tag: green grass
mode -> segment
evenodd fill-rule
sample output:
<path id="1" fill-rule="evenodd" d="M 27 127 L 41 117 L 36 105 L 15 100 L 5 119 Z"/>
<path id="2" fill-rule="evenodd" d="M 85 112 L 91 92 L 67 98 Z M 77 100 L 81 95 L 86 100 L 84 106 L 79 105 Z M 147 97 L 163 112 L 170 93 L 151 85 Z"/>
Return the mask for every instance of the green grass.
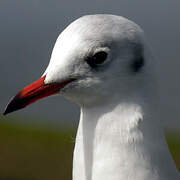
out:
<path id="1" fill-rule="evenodd" d="M 71 180 L 72 160 L 72 155 L 74 143 L 74 131 L 70 130 L 63 131 L 51 130 L 44 128 L 24 127 L 19 125 L 11 124 L 2 124 L 1 122 L 0 127 L 0 180 L 61 180 Z"/>
<path id="2" fill-rule="evenodd" d="M 168 132 L 167 134 L 166 132 L 166 137 L 169 147 L 170 150 L 172 155 L 177 167 L 179 170 L 180 172 L 180 134 L 176 133 L 172 133 Z"/>
<path id="3" fill-rule="evenodd" d="M 33 126 L 25 126 L 14 124 L 2 123 L 1 121 L 0 126 L 0 180 L 71 180 L 72 162 L 72 154 L 74 145 L 75 131 L 73 130 L 56 130 L 45 128 Z M 180 136 L 174 135 L 168 133 L 167 138 L 170 149 L 179 169 L 180 167 Z"/>

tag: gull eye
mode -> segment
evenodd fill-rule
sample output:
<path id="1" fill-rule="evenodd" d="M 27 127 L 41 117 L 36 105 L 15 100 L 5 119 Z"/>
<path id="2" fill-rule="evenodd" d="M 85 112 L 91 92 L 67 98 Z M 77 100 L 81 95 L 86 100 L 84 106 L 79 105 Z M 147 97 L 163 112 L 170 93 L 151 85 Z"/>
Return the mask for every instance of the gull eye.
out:
<path id="1" fill-rule="evenodd" d="M 106 52 L 102 51 L 101 51 L 99 52 L 98 52 L 92 56 L 87 58 L 86 61 L 91 67 L 97 67 L 99 65 L 103 64 L 107 58 L 108 54 Z"/>

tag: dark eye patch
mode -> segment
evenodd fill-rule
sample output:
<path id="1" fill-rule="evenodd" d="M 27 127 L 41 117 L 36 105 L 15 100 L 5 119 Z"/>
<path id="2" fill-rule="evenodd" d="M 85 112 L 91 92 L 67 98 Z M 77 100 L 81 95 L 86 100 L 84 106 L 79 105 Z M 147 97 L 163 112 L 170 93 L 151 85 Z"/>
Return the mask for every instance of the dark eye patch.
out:
<path id="1" fill-rule="evenodd" d="M 141 46 L 136 46 L 136 48 L 134 48 L 134 57 L 131 64 L 131 70 L 136 73 L 140 71 L 145 64 L 144 53 L 143 47 Z"/>
<path id="2" fill-rule="evenodd" d="M 139 57 L 135 59 L 134 60 L 133 64 L 131 65 L 133 72 L 139 72 L 144 65 L 144 57 L 142 56 L 143 57 Z"/>
<path id="3" fill-rule="evenodd" d="M 88 57 L 87 56 L 86 62 L 93 68 L 98 66 L 99 65 L 103 64 L 107 58 L 108 54 L 104 51 L 99 51 L 101 52 L 98 52 L 92 56 Z"/>

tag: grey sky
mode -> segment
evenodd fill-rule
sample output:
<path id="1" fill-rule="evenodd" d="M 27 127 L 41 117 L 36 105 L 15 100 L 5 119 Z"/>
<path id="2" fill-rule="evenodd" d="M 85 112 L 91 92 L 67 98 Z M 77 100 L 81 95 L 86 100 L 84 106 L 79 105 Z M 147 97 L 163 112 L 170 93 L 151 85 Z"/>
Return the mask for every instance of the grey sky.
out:
<path id="1" fill-rule="evenodd" d="M 180 125 L 179 103 L 180 101 L 180 84 L 179 80 L 180 74 L 180 23 L 179 19 L 180 15 L 180 0 L 171 1 L 167 0 L 153 0 L 149 1 L 141 0 L 124 0 L 120 1 L 100 0 L 93 0 L 89 1 L 81 0 L 72 1 L 68 0 L 6 0 L 0 0 L 0 80 L 1 84 L 0 103 L 0 110 L 3 111 L 4 107 L 11 96 L 26 85 L 39 78 L 48 64 L 53 46 L 58 35 L 70 22 L 83 15 L 89 14 L 104 13 L 120 15 L 124 16 L 138 23 L 144 30 L 147 38 L 158 63 L 158 73 L 157 77 L 159 85 L 162 117 L 168 126 L 175 126 Z M 45 122 L 57 123 L 57 119 L 73 123 L 78 121 L 79 109 L 76 105 L 69 102 L 60 97 L 54 98 L 53 97 L 41 101 L 32 105 L 26 109 L 15 113 L 9 116 L 21 117 L 26 116 L 45 118 Z"/>

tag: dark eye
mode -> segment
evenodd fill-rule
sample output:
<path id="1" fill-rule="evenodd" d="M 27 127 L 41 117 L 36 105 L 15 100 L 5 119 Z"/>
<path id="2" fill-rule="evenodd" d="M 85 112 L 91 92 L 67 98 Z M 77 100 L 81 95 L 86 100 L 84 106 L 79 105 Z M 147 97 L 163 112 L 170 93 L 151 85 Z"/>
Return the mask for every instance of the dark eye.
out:
<path id="1" fill-rule="evenodd" d="M 92 67 L 96 67 L 101 64 L 103 64 L 107 58 L 108 54 L 106 52 L 102 51 L 98 52 L 94 55 L 90 57 L 87 58 L 86 62 Z"/>

